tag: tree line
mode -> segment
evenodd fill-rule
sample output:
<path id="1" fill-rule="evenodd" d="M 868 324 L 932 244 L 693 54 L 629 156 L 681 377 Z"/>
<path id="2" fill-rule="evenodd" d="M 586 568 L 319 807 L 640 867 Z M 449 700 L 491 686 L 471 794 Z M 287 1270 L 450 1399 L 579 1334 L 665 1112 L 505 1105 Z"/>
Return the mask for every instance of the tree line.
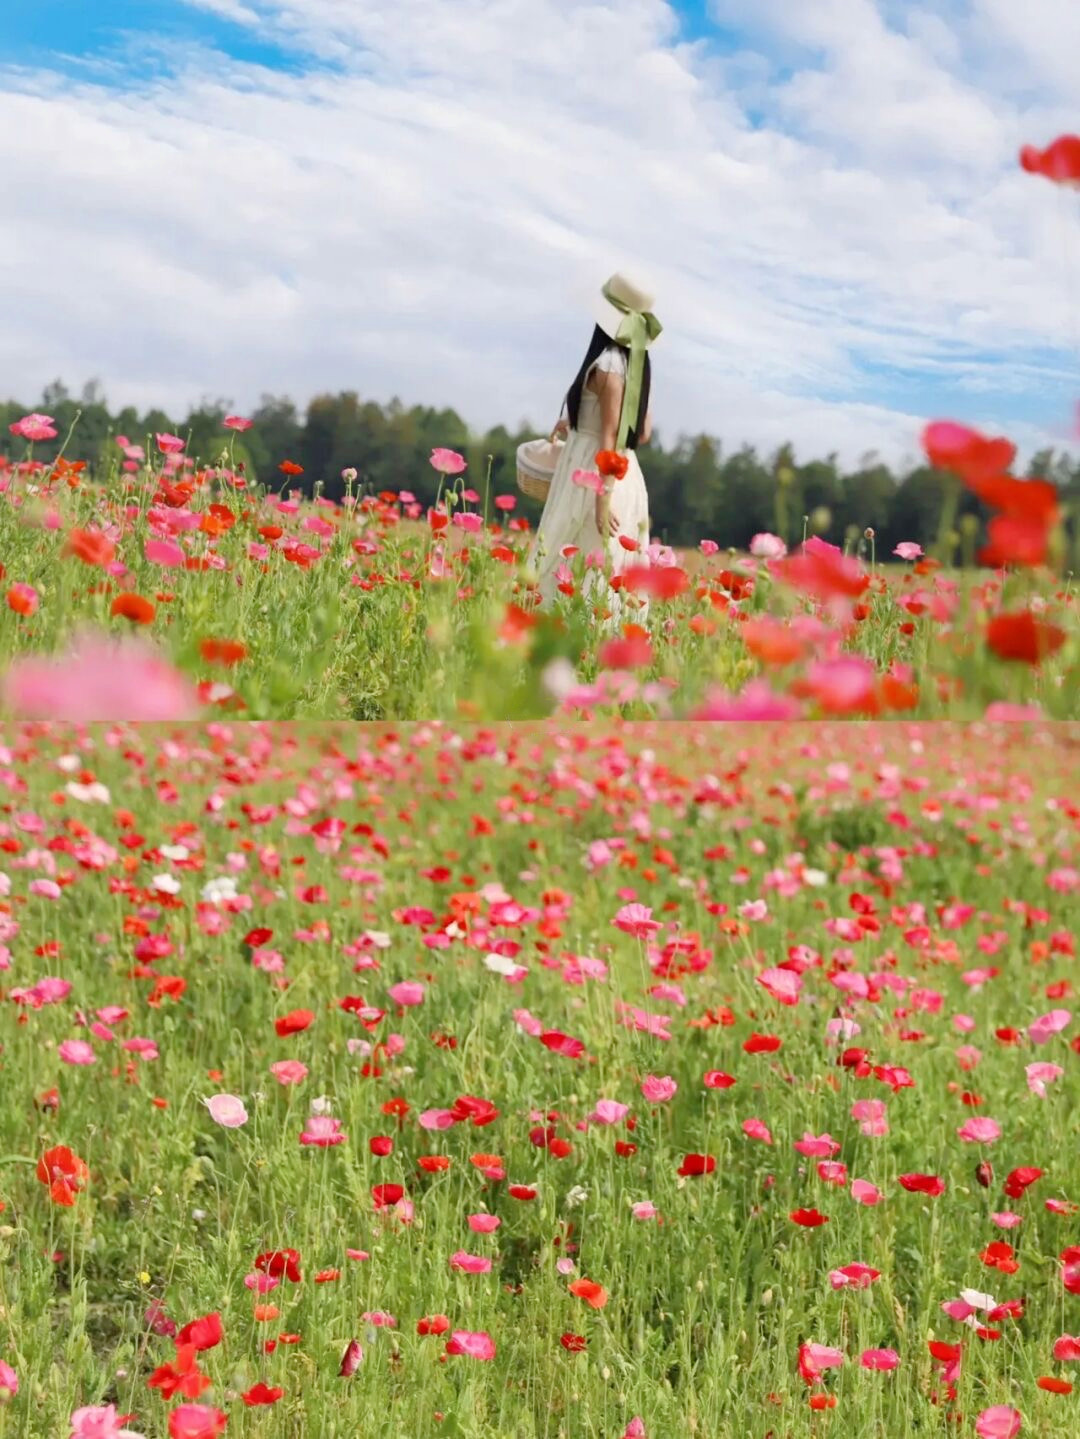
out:
<path id="1" fill-rule="evenodd" d="M 519 443 L 536 435 L 536 428 L 523 420 L 513 432 L 500 424 L 483 435 L 472 434 L 455 410 L 366 401 L 353 391 L 316 396 L 303 414 L 288 397 L 266 395 L 249 415 L 253 428 L 232 438 L 221 424 L 232 407 L 224 401 L 204 400 L 182 418 L 154 409 L 141 414 L 131 407 L 111 412 L 98 382 L 91 382 L 75 397 L 59 380 L 47 387 L 37 404 L 0 403 L 1 432 L 10 458 L 21 456 L 23 443 L 8 435 L 8 425 L 33 409 L 53 416 L 59 433 L 56 441 L 34 445 L 35 456 L 50 461 L 79 416 L 66 456 L 98 466 L 118 460 L 117 435 L 141 444 L 158 432 L 176 433 L 188 441 L 187 452 L 204 465 L 216 464 L 229 445 L 249 476 L 273 488 L 297 489 L 339 500 L 347 493 L 342 471 L 356 469 L 354 492 L 410 491 L 425 507 L 436 499 L 440 479 L 428 461 L 434 447 L 457 449 L 468 460 L 467 482 L 482 497 L 516 491 L 515 453 Z M 798 463 L 790 445 L 764 456 L 747 444 L 731 450 L 713 436 L 699 433 L 665 444 L 658 434 L 640 456 L 647 477 L 654 537 L 673 546 L 693 546 L 706 537 L 725 547 L 745 549 L 755 533 L 770 531 L 794 546 L 808 529 L 838 544 L 861 543 L 866 530 L 874 530 L 877 555 L 886 557 L 900 541 L 915 541 L 928 550 L 937 541 L 945 489 L 942 474 L 923 463 L 897 472 L 872 453 L 853 469 L 841 467 L 835 455 Z M 1053 480 L 1072 515 L 1080 511 L 1080 458 L 1048 450 L 1034 457 L 1026 473 Z M 957 520 L 970 556 L 987 517 L 974 497 L 963 494 Z M 518 495 L 518 513 L 537 521 L 540 506 Z M 303 476 L 285 477 L 278 468 L 285 459 L 303 467 Z"/>

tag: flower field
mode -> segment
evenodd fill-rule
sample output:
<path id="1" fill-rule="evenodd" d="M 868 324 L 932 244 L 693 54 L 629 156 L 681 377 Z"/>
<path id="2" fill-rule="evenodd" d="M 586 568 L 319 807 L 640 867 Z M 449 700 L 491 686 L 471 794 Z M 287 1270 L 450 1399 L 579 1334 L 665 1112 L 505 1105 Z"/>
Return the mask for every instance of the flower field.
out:
<path id="1" fill-rule="evenodd" d="M 57 435 L 49 416 L 34 414 L 11 426 L 27 453 L 0 466 L 0 671 L 4 709 L 13 718 L 168 720 L 220 715 L 244 719 L 471 720 L 604 716 L 738 720 L 818 718 L 1070 719 L 1080 704 L 1074 535 L 1053 484 L 1013 478 L 1014 446 L 953 424 L 930 424 L 922 440 L 943 488 L 941 538 L 935 556 L 906 541 L 887 557 L 876 553 L 872 531 L 845 549 L 809 533 L 792 553 L 777 535 L 762 533 L 739 555 L 706 536 L 691 561 L 660 544 L 622 535 L 629 567 L 614 575 L 604 555 L 565 554 L 555 612 L 536 610 L 531 548 L 535 523 L 519 513 L 519 499 L 463 472 L 461 456 L 437 449 L 431 459 L 442 478 L 438 501 L 425 509 L 410 492 L 347 493 L 340 502 L 283 488 L 299 480 L 300 467 L 284 457 L 279 491 L 244 476 L 226 432 L 213 464 L 186 455 L 184 438 L 159 433 L 145 446 L 121 437 L 111 462 L 96 474 L 62 454 L 47 463 L 34 458 L 34 445 Z M 986 508 L 985 536 L 951 527 L 964 489 Z M 241 433 L 250 422 L 231 415 L 225 423 Z M 588 584 L 606 566 L 606 583 Z"/>
<path id="2" fill-rule="evenodd" d="M 1071 725 L 636 726 L 268 726 L 219 721 L 182 726 L 9 725 L 0 738 L 0 1065 L 0 1432 L 6 1439 L 348 1436 L 586 1439 L 951 1435 L 1073 1437 L 1080 1427 L 1080 1162 L 1076 1147 L 1080 1038 L 1076 1007 L 1080 729 Z"/>

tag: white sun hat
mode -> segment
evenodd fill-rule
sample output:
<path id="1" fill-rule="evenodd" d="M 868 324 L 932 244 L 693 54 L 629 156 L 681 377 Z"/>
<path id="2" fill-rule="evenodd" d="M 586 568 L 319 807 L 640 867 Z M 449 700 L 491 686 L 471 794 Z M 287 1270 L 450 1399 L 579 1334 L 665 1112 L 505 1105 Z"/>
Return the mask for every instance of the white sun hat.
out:
<path id="1" fill-rule="evenodd" d="M 639 279 L 633 279 L 618 271 L 607 280 L 595 305 L 594 317 L 601 330 L 612 339 L 617 339 L 626 318 L 626 310 L 646 315 L 652 315 L 655 299 L 649 288 Z"/>

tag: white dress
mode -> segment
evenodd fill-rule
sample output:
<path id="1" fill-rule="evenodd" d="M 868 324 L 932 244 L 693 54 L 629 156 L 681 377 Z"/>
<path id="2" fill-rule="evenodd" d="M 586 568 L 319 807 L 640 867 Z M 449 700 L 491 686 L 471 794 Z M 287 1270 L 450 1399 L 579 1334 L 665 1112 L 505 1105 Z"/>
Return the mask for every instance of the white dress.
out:
<path id="1" fill-rule="evenodd" d="M 590 554 L 600 561 L 587 566 L 581 592 L 609 612 L 612 625 L 629 619 L 642 623 L 647 615 L 647 601 L 633 597 L 624 598 L 608 585 L 607 574 L 618 574 L 630 566 L 647 565 L 650 528 L 648 497 L 643 474 L 635 452 L 626 451 L 629 465 L 623 480 L 612 481 L 611 512 L 619 523 L 619 534 L 637 542 L 637 552 L 620 545 L 618 536 L 608 538 L 606 547 L 595 524 L 596 491 L 573 483 L 571 477 L 576 470 L 596 471 L 595 456 L 602 443 L 601 401 L 586 387 L 594 370 L 626 376 L 627 353 L 616 345 L 605 350 L 586 374 L 577 427 L 569 432 L 553 478 L 530 556 L 531 567 L 537 572 L 541 606 L 549 608 L 556 603 L 560 581 L 570 578 L 570 570 Z M 565 558 L 561 552 L 565 546 L 576 546 L 581 555 Z"/>

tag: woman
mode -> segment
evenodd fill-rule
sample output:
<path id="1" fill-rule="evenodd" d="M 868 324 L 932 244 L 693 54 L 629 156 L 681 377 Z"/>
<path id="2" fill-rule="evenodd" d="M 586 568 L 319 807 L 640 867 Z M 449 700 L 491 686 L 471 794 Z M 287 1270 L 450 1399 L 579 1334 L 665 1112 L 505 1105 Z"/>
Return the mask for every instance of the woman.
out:
<path id="1" fill-rule="evenodd" d="M 609 587 L 608 578 L 637 562 L 649 543 L 648 497 L 636 450 L 651 439 L 651 366 L 647 349 L 662 330 L 652 311 L 652 297 L 618 273 L 604 285 L 596 325 L 584 361 L 564 401 L 567 419 L 560 421 L 553 433 L 566 441 L 551 484 L 530 558 L 536 573 L 541 606 L 552 606 L 560 586 L 572 582 L 573 554 L 564 553 L 571 546 L 586 558 L 586 578 L 581 592 L 603 599 L 611 619 L 618 619 L 622 608 L 620 595 Z M 622 480 L 598 475 L 597 454 L 606 451 L 624 454 L 628 464 Z M 578 471 L 592 477 L 587 485 L 573 479 Z M 631 549 L 619 542 L 623 537 L 635 543 Z M 644 604 L 634 614 L 643 615 Z"/>

